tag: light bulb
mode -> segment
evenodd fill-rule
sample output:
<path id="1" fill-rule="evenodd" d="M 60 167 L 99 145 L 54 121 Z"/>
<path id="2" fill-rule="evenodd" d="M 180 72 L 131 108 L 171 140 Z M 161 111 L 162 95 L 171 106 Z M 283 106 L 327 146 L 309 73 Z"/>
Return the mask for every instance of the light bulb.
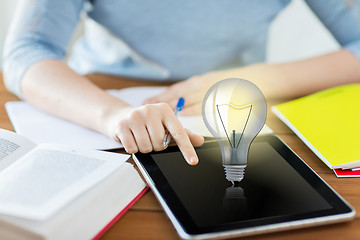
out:
<path id="1" fill-rule="evenodd" d="M 262 93 L 257 86 L 246 80 L 233 78 L 223 80 L 216 83 L 207 91 L 202 104 L 202 116 L 205 124 L 210 132 L 216 139 L 220 147 L 226 179 L 234 184 L 234 182 L 239 182 L 243 179 L 245 168 L 247 165 L 249 148 L 253 140 L 261 130 L 265 123 L 267 111 L 266 101 Z"/>

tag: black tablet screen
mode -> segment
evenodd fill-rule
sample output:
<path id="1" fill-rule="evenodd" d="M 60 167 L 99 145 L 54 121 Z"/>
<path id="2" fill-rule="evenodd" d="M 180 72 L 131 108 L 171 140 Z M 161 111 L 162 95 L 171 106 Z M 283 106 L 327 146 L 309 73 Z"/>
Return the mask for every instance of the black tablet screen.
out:
<path id="1" fill-rule="evenodd" d="M 260 141 L 252 144 L 249 154 L 248 165 L 245 170 L 245 177 L 236 188 L 225 179 L 220 150 L 215 143 L 214 147 L 197 149 L 199 164 L 195 166 L 189 166 L 178 151 L 151 155 L 169 184 L 189 214 L 196 226 L 200 228 L 204 227 L 257 219 L 294 215 L 330 209 L 332 207 L 281 155 L 266 141 Z"/>

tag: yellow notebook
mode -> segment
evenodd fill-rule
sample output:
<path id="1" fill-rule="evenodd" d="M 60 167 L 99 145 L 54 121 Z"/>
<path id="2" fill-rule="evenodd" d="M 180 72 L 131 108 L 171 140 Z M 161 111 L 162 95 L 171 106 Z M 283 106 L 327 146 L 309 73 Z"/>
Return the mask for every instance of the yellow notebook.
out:
<path id="1" fill-rule="evenodd" d="M 325 164 L 331 169 L 360 167 L 360 84 L 349 84 L 328 89 L 288 102 L 272 107 L 273 113 L 281 119 Z"/>

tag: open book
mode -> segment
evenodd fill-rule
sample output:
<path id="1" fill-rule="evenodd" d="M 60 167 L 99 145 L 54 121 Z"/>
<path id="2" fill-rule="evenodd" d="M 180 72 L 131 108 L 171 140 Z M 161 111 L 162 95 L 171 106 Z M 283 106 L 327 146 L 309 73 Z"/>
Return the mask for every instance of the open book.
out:
<path id="1" fill-rule="evenodd" d="M 27 103 L 22 101 L 10 102 L 5 104 L 6 110 L 16 132 L 26 137 L 31 139 L 38 144 L 43 143 L 59 143 L 95 149 L 112 149 L 123 147 L 118 141 L 115 141 L 101 134 L 83 127 L 48 114 L 39 110 Z M 166 87 L 133 87 L 119 90 L 107 90 L 109 94 L 119 98 L 133 106 L 138 106 L 142 105 L 143 101 L 148 98 L 160 94 Z M 201 114 L 198 116 L 180 116 L 179 119 L 184 127 L 197 134 L 207 137 L 213 137 L 210 133 L 203 122 Z M 266 124 L 260 133 L 261 134 L 273 132 Z"/>
<path id="2" fill-rule="evenodd" d="M 146 190 L 146 186 L 132 164 L 126 162 L 130 155 L 77 148 L 56 144 L 45 144 L 37 145 L 26 138 L 9 131 L 0 128 L 0 239 L 89 239 L 98 236 L 136 201 Z"/>

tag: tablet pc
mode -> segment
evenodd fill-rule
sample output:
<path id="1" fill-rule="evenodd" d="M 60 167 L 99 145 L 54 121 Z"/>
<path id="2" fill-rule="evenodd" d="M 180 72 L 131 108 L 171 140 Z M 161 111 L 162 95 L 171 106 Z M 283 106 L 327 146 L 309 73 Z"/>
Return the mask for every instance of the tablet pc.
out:
<path id="1" fill-rule="evenodd" d="M 225 179 L 220 150 L 216 141 L 206 143 L 196 149 L 199 159 L 199 165 L 191 166 L 187 164 L 176 146 L 170 147 L 164 151 L 145 154 L 139 153 L 133 155 L 134 160 L 161 204 L 180 236 L 185 239 L 196 239 L 241 236 L 332 223 L 353 219 L 355 212 L 351 206 L 347 203 L 286 145 L 275 135 L 258 136 L 250 146 L 248 164 L 245 170 L 245 176 L 238 186 L 234 186 Z"/>

